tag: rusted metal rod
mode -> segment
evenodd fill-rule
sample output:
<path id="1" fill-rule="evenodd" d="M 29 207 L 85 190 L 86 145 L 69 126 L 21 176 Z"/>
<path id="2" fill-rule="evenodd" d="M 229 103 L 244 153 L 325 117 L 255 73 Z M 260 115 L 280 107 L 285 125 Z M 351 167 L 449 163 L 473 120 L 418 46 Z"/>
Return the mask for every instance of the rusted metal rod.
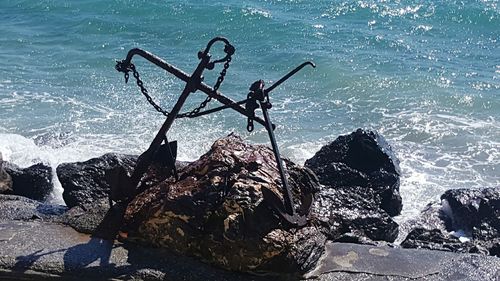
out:
<path id="1" fill-rule="evenodd" d="M 299 71 L 304 67 L 308 65 L 312 66 L 314 68 L 316 67 L 314 63 L 309 61 L 306 61 L 288 73 L 272 85 L 269 88 L 265 89 L 264 90 L 265 94 L 268 94 L 274 89 L 285 81 Z"/>
<path id="2" fill-rule="evenodd" d="M 135 188 L 139 182 L 151 163 L 155 153 L 157 152 L 167 133 L 173 123 L 190 93 L 192 93 L 196 91 L 201 80 L 202 73 L 211 59 L 209 55 L 205 55 L 200 62 L 190 78 L 186 81 L 187 83 L 182 93 L 171 112 L 146 151 L 140 155 L 132 175 L 131 176 L 131 183 Z"/>

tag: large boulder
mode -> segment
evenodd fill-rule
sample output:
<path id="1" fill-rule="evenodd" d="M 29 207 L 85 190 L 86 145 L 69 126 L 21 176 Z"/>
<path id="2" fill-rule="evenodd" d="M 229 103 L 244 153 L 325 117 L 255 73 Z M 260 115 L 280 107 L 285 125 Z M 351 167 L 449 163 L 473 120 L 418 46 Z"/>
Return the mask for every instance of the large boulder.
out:
<path id="1" fill-rule="evenodd" d="M 422 248 L 460 252 L 482 253 L 491 255 L 500 256 L 500 187 L 495 188 L 473 189 L 456 189 L 447 191 L 441 196 L 441 200 L 440 208 L 426 209 L 420 217 L 438 217 L 442 220 L 440 224 L 429 224 L 431 225 L 416 224 L 401 245 L 406 248 Z"/>
<path id="2" fill-rule="evenodd" d="M 4 162 L 4 169 L 9 174 L 12 179 L 12 190 L 9 194 L 17 195 L 40 201 L 44 201 L 48 199 L 53 190 L 52 175 L 52 168 L 42 163 L 39 163 L 26 168 L 22 168 L 12 163 Z"/>
<path id="3" fill-rule="evenodd" d="M 252 272 L 270 272 L 289 273 L 304 272 L 311 268 L 322 253 L 326 238 L 321 225 L 313 223 L 301 228 L 294 228 L 280 220 L 263 199 L 262 190 L 263 186 L 281 195 L 279 176 L 272 150 L 265 146 L 245 144 L 238 136 L 232 135 L 215 141 L 209 152 L 180 171 L 180 179 L 176 181 L 170 178 L 138 195 L 129 205 L 125 214 L 125 230 L 128 240 L 150 245 L 167 248 L 183 255 L 194 255 L 210 263 L 232 270 Z M 296 208 L 301 198 L 318 191 L 318 181 L 310 170 L 302 168 L 286 160 L 290 186 L 293 191 Z"/>
<path id="4" fill-rule="evenodd" d="M 128 172 L 132 171 L 138 156 L 109 153 L 100 157 L 91 159 L 84 162 L 68 163 L 61 164 L 55 169 L 60 182 L 64 190 L 63 195 L 63 199 L 68 207 L 81 206 L 88 205 L 101 200 L 109 198 L 110 189 L 110 185 L 105 175 L 118 167 L 122 167 Z"/>
<path id="5" fill-rule="evenodd" d="M 375 132 L 360 129 L 348 135 L 341 136 L 329 144 L 323 147 L 310 159 L 305 162 L 305 166 L 314 171 L 322 184 L 335 189 L 348 189 L 350 193 L 356 193 L 362 196 L 373 198 L 379 206 L 391 216 L 400 214 L 402 207 L 402 200 L 399 192 L 400 178 L 401 172 L 399 166 L 399 161 L 392 150 L 390 146 L 382 136 Z"/>
<path id="6" fill-rule="evenodd" d="M 1 152 L 0 153 L 0 194 L 6 193 L 10 193 L 12 192 L 12 188 L 13 182 L 12 184 L 12 179 L 9 174 L 5 171 L 4 167 L 4 163 Z"/>

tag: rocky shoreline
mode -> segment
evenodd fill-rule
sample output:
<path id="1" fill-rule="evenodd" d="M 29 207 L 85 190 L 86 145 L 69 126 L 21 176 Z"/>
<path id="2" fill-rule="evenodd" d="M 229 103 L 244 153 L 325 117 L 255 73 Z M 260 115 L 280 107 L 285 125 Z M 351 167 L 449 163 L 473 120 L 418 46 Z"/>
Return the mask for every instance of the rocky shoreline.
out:
<path id="1" fill-rule="evenodd" d="M 247 144 L 233 134 L 215 142 L 210 151 L 192 163 L 177 162 L 178 181 L 159 162 L 151 166 L 141 184 L 145 191 L 139 194 L 129 203 L 118 199 L 126 196 L 126 191 L 111 188 L 110 176 L 117 172 L 128 174 L 133 170 L 137 156 L 109 154 L 83 162 L 60 164 L 55 171 L 64 189 L 63 198 L 67 206 L 55 206 L 43 203 L 52 190 L 50 167 L 39 164 L 24 169 L 0 160 L 0 222 L 6 230 L 10 224 L 13 233 L 25 227 L 54 229 L 55 240 L 62 239 L 63 233 L 57 238 L 57 230 L 73 227 L 72 237 L 80 233 L 90 234 L 86 240 L 113 241 L 123 247 L 132 246 L 154 252 L 158 260 L 164 255 L 183 257 L 197 265 L 201 261 L 206 269 L 211 268 L 221 276 L 219 268 L 233 272 L 273 275 L 296 279 L 311 276 L 311 272 L 321 272 L 317 277 L 332 280 L 343 274 L 367 274 L 392 276 L 389 263 L 397 263 L 397 255 L 412 257 L 417 266 L 419 253 L 434 257 L 444 266 L 446 259 L 454 257 L 464 262 L 468 259 L 479 261 L 476 270 L 466 274 L 473 281 L 476 273 L 487 270 L 491 278 L 476 280 L 498 280 L 500 258 L 500 187 L 492 187 L 479 190 L 457 189 L 444 192 L 439 203 L 430 203 L 416 219 L 398 225 L 393 218 L 401 212 L 402 202 L 399 187 L 401 173 L 398 159 L 383 137 L 375 132 L 359 129 L 351 134 L 342 136 L 319 150 L 303 167 L 285 159 L 293 194 L 295 208 L 299 211 L 304 199 L 311 195 L 315 198 L 308 214 L 308 224 L 303 227 L 294 227 L 283 222 L 263 200 L 261 191 L 263 187 L 280 194 L 278 175 L 271 150 L 264 146 Z M 348 248 L 358 256 L 339 271 L 339 263 L 331 264 L 344 248 Z M 20 270 L 31 270 L 32 264 L 12 266 L 0 263 L 1 273 L 14 274 Z M 429 274 L 445 280 L 454 270 L 444 270 L 419 276 L 425 280 Z M 374 267 L 371 272 L 348 270 L 358 267 L 363 259 Z M 389 260 L 383 264 L 369 257 L 374 253 L 387 253 Z M 108 208 L 110 192 L 117 203 L 112 209 Z M 12 239 L 3 238 L 0 242 L 8 246 Z M 64 268 L 55 275 L 63 275 L 68 269 Z M 119 275 L 110 275 L 109 278 L 125 278 Z M 160 249 L 167 249 L 170 253 L 164 254 Z M 490 271 L 483 267 L 495 265 Z M 403 269 L 397 276 L 405 277 Z M 39 272 L 51 273 L 37 268 Z M 371 252 L 364 253 L 370 246 Z"/>

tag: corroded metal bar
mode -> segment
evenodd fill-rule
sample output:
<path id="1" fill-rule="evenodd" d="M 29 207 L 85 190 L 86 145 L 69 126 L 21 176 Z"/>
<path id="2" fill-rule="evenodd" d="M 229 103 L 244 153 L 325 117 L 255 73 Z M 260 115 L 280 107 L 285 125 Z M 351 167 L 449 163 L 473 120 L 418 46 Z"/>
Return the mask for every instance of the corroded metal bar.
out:
<path id="1" fill-rule="evenodd" d="M 132 186 L 136 187 L 152 161 L 154 155 L 160 147 L 162 142 L 165 138 L 166 134 L 175 120 L 182 107 L 189 95 L 191 93 L 195 92 L 200 82 L 203 71 L 206 67 L 210 60 L 210 55 L 204 55 L 194 72 L 192 76 L 188 79 L 185 87 L 177 102 L 165 121 L 147 150 L 139 156 L 138 160 L 132 175 L 131 176 L 131 182 Z"/>
<path id="2" fill-rule="evenodd" d="M 314 68 L 316 67 L 314 63 L 309 61 L 307 61 L 298 66 L 294 69 L 288 73 L 279 80 L 272 85 L 268 88 L 264 90 L 265 92 L 265 94 L 267 94 L 273 90 L 275 88 L 281 84 L 289 78 L 299 71 L 304 67 L 308 65 L 312 66 Z"/>

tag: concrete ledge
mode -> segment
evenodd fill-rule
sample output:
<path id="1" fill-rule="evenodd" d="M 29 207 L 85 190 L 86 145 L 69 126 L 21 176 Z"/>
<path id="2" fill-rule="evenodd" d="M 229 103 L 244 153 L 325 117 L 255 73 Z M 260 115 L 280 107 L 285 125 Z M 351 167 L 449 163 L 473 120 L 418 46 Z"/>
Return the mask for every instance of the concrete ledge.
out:
<path id="1" fill-rule="evenodd" d="M 117 243 L 81 234 L 69 227 L 57 224 L 38 221 L 0 221 L 0 280 L 195 280 L 242 280 L 270 280 L 267 278 L 226 271 L 200 262 L 193 258 L 177 256 L 164 250 Z M 400 249 L 343 243 L 328 243 L 324 254 L 316 269 L 308 274 L 308 278 L 316 278 L 321 281 L 346 280 L 485 280 L 500 281 L 500 259 L 495 257 L 467 254 L 458 254 L 436 251 L 408 249 Z"/>

